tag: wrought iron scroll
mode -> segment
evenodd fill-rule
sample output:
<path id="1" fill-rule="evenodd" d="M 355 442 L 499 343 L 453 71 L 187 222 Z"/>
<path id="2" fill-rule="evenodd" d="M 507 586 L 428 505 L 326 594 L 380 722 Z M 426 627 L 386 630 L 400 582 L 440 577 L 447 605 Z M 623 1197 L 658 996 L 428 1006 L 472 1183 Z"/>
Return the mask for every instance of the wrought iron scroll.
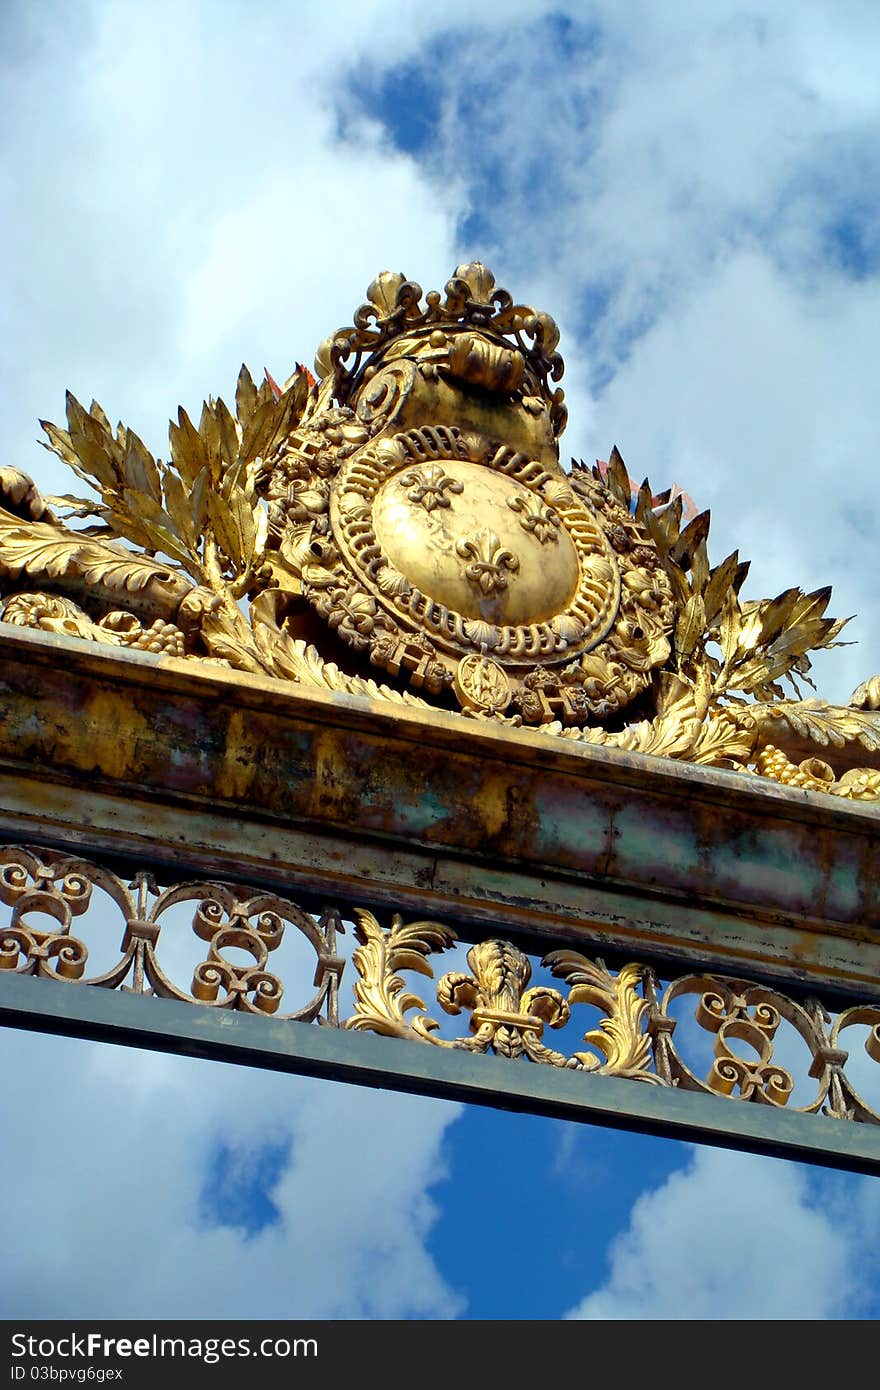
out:
<path id="1" fill-rule="evenodd" d="M 406 922 L 396 913 L 387 928 L 366 908 L 330 907 L 318 917 L 288 899 L 231 883 L 196 881 L 159 886 L 149 874 L 138 871 L 130 881 L 92 862 L 32 846 L 0 848 L 0 901 L 11 909 L 8 921 L 0 921 L 0 969 L 76 985 L 123 991 L 385 1036 L 595 1074 L 863 1123 L 880 1124 L 880 1112 L 863 1093 L 880 1090 L 880 1004 L 859 1003 L 832 1014 L 816 998 L 799 1001 L 766 984 L 702 971 L 662 979 L 651 965 L 629 962 L 615 970 L 575 949 L 556 949 L 535 963 L 514 943 L 496 936 L 471 945 L 464 960 L 447 958 L 461 949 L 451 928 L 435 921 Z M 166 944 L 181 933 L 171 909 L 184 907 L 203 951 L 186 989 L 167 962 Z M 120 940 L 110 966 L 92 970 L 85 919 L 101 892 L 117 917 L 114 926 L 101 914 L 102 943 Z M 291 931 L 314 959 L 310 980 L 283 981 L 273 956 Z M 340 1019 L 340 983 L 345 967 L 336 940 L 346 918 L 354 920 L 352 1011 Z M 433 983 L 435 1002 L 446 1022 L 411 989 L 407 977 L 414 971 Z M 445 957 L 452 967 L 435 980 L 432 958 Z M 450 1020 L 463 1018 L 468 1030 L 450 1034 Z M 544 1035 L 550 1030 L 560 1039 L 554 1048 Z"/>
<path id="2" fill-rule="evenodd" d="M 0 926 L 0 968 L 52 979 L 309 1022 L 319 1019 L 334 1026 L 338 1022 L 337 987 L 342 965 L 336 954 L 337 917 L 330 911 L 318 919 L 282 897 L 218 882 L 184 882 L 160 889 L 150 875 L 139 871 L 129 883 L 102 866 L 38 848 L 0 848 L 0 900 L 12 909 L 9 922 Z M 293 1011 L 279 1012 L 285 985 L 269 967 L 272 956 L 291 927 L 312 946 L 315 957 L 314 993 Z M 169 910 L 179 904 L 192 904 L 192 931 L 207 947 L 187 990 L 164 969 L 159 952 Z M 117 910 L 121 936 L 117 960 L 106 970 L 90 973 L 88 948 L 75 929 L 92 905 L 95 889 L 102 890 Z M 106 938 L 109 923 L 101 921 L 102 933 Z"/>

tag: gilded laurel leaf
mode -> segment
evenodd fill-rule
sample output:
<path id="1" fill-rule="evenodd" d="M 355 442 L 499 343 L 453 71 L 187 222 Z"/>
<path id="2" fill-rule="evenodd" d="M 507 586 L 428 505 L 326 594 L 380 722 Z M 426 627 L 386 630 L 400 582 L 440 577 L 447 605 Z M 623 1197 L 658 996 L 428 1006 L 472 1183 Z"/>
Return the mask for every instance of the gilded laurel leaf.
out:
<path id="1" fill-rule="evenodd" d="M 40 441 L 46 449 L 57 454 L 64 462 L 82 476 L 78 458 L 72 446 L 69 433 L 50 422 L 40 419 L 40 426 L 46 434 L 49 442 Z"/>
<path id="2" fill-rule="evenodd" d="M 239 425 L 243 430 L 258 404 L 258 393 L 257 388 L 247 367 L 242 364 L 236 386 L 236 414 Z"/>
<path id="3" fill-rule="evenodd" d="M 811 619 L 822 617 L 826 610 L 832 591 L 830 586 L 826 586 L 818 590 L 808 593 L 801 593 L 793 606 L 790 622 L 799 624 Z"/>
<path id="4" fill-rule="evenodd" d="M 136 434 L 131 431 L 127 431 L 127 446 L 122 460 L 121 475 L 125 487 L 130 489 L 157 504 L 161 504 L 162 496 L 161 481 L 156 461 Z"/>
<path id="5" fill-rule="evenodd" d="M 687 576 L 679 564 L 668 558 L 664 565 L 665 572 L 670 581 L 679 612 L 684 609 L 694 596 Z"/>
<path id="6" fill-rule="evenodd" d="M 799 588 L 790 588 L 774 599 L 762 603 L 759 608 L 761 626 L 760 641 L 764 644 L 771 643 L 788 624 L 797 601 L 802 595 Z"/>
<path id="7" fill-rule="evenodd" d="M 239 543 L 240 563 L 244 566 L 249 565 L 253 558 L 256 542 L 256 528 L 252 505 L 246 493 L 242 488 L 235 486 L 230 491 L 228 502 L 230 513 L 233 519 Z"/>
<path id="8" fill-rule="evenodd" d="M 712 623 L 720 611 L 729 591 L 735 590 L 733 581 L 739 566 L 738 552 L 736 550 L 711 572 L 704 591 L 704 603 L 707 622 Z"/>
<path id="9" fill-rule="evenodd" d="M 296 375 L 291 386 L 283 392 L 277 402 L 272 396 L 257 406 L 244 428 L 241 446 L 241 456 L 249 460 L 258 457 L 265 458 L 295 428 L 301 417 L 308 399 L 308 381 L 305 372 Z"/>
<path id="10" fill-rule="evenodd" d="M 240 438 L 237 423 L 222 400 L 217 400 L 214 406 L 214 414 L 217 425 L 222 472 L 224 474 L 235 465 L 239 457 Z"/>
<path id="11" fill-rule="evenodd" d="M 722 655 L 725 667 L 729 667 L 735 656 L 740 646 L 740 635 L 743 616 L 737 597 L 732 590 L 728 590 L 723 602 L 721 614 L 720 641 Z"/>
<path id="12" fill-rule="evenodd" d="M 631 485 L 625 463 L 616 446 L 614 446 L 609 457 L 606 479 L 607 486 L 614 497 L 628 509 L 630 504 L 631 496 Z"/>
<path id="13" fill-rule="evenodd" d="M 210 489 L 210 480 L 207 468 L 203 468 L 196 477 L 189 495 L 189 507 L 196 536 L 200 537 L 204 531 L 208 521 L 207 500 Z"/>
<path id="14" fill-rule="evenodd" d="M 67 408 L 69 429 L 66 433 L 43 421 L 52 448 L 82 477 L 97 486 L 103 505 L 90 509 L 103 518 L 111 532 L 136 545 L 169 555 L 199 582 L 203 577 L 198 552 L 203 528 L 193 506 L 187 504 L 187 491 L 201 457 L 191 457 L 192 437 L 202 444 L 183 410 L 180 414 L 181 424 L 170 428 L 174 466 L 158 464 L 137 434 L 121 424 L 114 435 L 103 410 L 95 401 L 88 412 L 68 393 Z M 71 515 L 83 516 L 89 513 L 84 502 Z"/>
<path id="15" fill-rule="evenodd" d="M 196 552 L 201 528 L 197 528 L 191 497 L 178 473 L 167 467 L 162 480 L 168 518 L 189 554 Z"/>
<path id="16" fill-rule="evenodd" d="M 763 705 L 749 709 L 749 714 L 757 723 L 763 738 L 771 738 L 770 730 L 777 726 L 788 726 L 794 733 L 823 747 L 842 748 L 852 742 L 873 753 L 880 752 L 880 718 L 873 710 L 831 706 L 821 700 Z"/>
<path id="17" fill-rule="evenodd" d="M 695 548 L 691 562 L 691 571 L 694 593 L 703 594 L 709 582 L 710 570 L 706 540 L 702 538 Z"/>
<path id="18" fill-rule="evenodd" d="M 662 538 L 664 553 L 670 552 L 678 541 L 683 507 L 682 497 L 677 496 L 657 514 L 655 519 L 658 532 Z"/>
<path id="19" fill-rule="evenodd" d="M 102 422 L 84 409 L 69 391 L 66 397 L 69 442 L 82 471 L 101 486 L 114 486 L 118 479 L 118 464 L 122 453 L 112 434 Z"/>
<path id="20" fill-rule="evenodd" d="M 169 422 L 169 438 L 172 458 L 175 466 L 183 480 L 188 486 L 192 486 L 199 475 L 204 474 L 206 480 L 210 480 L 209 460 L 204 442 L 182 405 L 178 410 L 178 423 Z"/>
<path id="21" fill-rule="evenodd" d="M 680 611 L 675 630 L 675 647 L 679 659 L 685 659 L 691 655 L 704 630 L 705 624 L 705 610 L 703 600 L 699 593 L 691 596 Z"/>
<path id="22" fill-rule="evenodd" d="M 684 529 L 671 549 L 671 558 L 685 569 L 691 568 L 701 547 L 705 553 L 704 543 L 708 535 L 710 526 L 710 514 L 707 510 L 695 517 Z"/>
<path id="23" fill-rule="evenodd" d="M 200 415 L 198 431 L 204 446 L 206 461 L 212 486 L 216 488 L 220 484 L 223 468 L 223 460 L 221 444 L 221 433 L 216 414 L 213 401 L 204 401 Z"/>
<path id="24" fill-rule="evenodd" d="M 218 492 L 210 491 L 207 495 L 207 506 L 210 523 L 222 549 L 233 565 L 240 565 L 243 557 L 242 544 L 242 537 L 231 509 Z"/>
<path id="25" fill-rule="evenodd" d="M 795 669 L 804 669 L 798 664 L 809 651 L 830 645 L 844 623 L 820 618 L 810 618 L 790 627 L 768 644 L 760 654 L 748 660 L 734 663 L 728 683 L 731 688 L 750 691 Z M 761 607 L 750 616 L 751 625 L 762 622 Z"/>
<path id="26" fill-rule="evenodd" d="M 47 495 L 44 500 L 54 509 L 58 517 L 63 520 L 76 519 L 82 519 L 89 516 L 104 517 L 108 516 L 108 508 L 92 499 L 82 498 L 69 494 L 59 494 L 57 495 Z"/>
<path id="27" fill-rule="evenodd" d="M 169 517 L 164 512 L 161 521 L 143 523 L 142 528 L 148 539 L 149 549 L 166 555 L 184 568 L 189 568 L 190 554 L 186 546 L 179 538 Z"/>

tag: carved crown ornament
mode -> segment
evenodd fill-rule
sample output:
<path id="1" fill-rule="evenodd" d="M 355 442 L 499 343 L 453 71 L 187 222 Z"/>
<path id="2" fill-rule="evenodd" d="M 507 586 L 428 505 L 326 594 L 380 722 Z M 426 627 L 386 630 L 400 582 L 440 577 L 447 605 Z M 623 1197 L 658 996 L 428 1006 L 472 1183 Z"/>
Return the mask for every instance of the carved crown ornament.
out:
<path id="1" fill-rule="evenodd" d="M 633 484 L 616 448 L 603 466 L 560 465 L 558 440 L 566 421 L 557 326 L 549 315 L 513 302 L 484 265 L 460 265 L 440 295 L 388 271 L 372 282 L 352 324 L 325 339 L 316 356 L 317 378 L 300 365 L 283 387 L 239 373 L 234 412 L 212 397 L 195 425 L 182 407 L 170 425 L 168 461 L 156 460 L 134 431 L 67 395 L 67 429 L 42 421 L 48 447 L 68 465 L 92 495 L 41 496 L 29 476 L 0 467 L 0 621 L 154 653 L 157 659 L 208 662 L 290 683 L 448 711 L 588 743 L 748 772 L 799 788 L 868 801 L 880 799 L 880 676 L 863 683 L 845 708 L 802 696 L 814 649 L 835 646 L 845 621 L 825 616 L 831 590 L 805 593 L 796 586 L 769 600 L 742 598 L 748 568 L 735 552 L 713 567 L 707 555 L 708 511 L 683 524 L 682 498 Z"/>

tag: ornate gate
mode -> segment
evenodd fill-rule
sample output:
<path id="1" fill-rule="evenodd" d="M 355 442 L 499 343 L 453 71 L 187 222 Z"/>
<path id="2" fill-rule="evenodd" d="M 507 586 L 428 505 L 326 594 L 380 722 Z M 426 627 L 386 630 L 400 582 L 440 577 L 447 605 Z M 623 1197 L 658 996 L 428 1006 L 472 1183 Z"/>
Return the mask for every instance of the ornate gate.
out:
<path id="1" fill-rule="evenodd" d="M 197 428 L 181 410 L 164 464 L 131 431 L 69 397 L 67 430 L 45 425 L 50 445 L 94 491 L 92 499 L 42 497 L 26 475 L 0 469 L 0 823 L 0 1018 L 8 1023 L 636 1128 L 874 1171 L 880 1166 L 876 1088 L 880 1058 L 880 680 L 867 680 L 845 708 L 801 697 L 811 649 L 832 645 L 844 624 L 825 616 L 830 590 L 746 601 L 739 554 L 709 565 L 707 512 L 686 519 L 684 495 L 634 487 L 616 450 L 606 466 L 560 468 L 557 441 L 566 421 L 555 323 L 499 290 L 485 266 L 460 266 L 442 295 L 384 273 L 349 326 L 318 350 L 318 380 L 299 368 L 284 388 L 240 374 L 235 412 L 209 401 Z"/>

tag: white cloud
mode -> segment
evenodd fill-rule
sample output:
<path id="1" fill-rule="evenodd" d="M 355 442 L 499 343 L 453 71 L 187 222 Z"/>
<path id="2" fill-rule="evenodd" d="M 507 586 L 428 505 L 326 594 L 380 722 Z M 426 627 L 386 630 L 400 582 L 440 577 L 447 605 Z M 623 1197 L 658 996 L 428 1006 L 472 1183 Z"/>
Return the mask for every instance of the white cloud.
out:
<path id="1" fill-rule="evenodd" d="M 833 584 L 832 612 L 840 616 L 861 615 L 844 637 L 857 637 L 860 646 L 832 652 L 821 661 L 823 694 L 845 701 L 856 684 L 880 662 L 880 615 L 877 610 L 875 545 L 880 508 L 872 482 L 880 436 L 880 402 L 866 355 L 880 312 L 880 282 L 863 286 L 831 276 L 819 291 L 787 282 L 757 251 L 733 256 L 701 293 L 665 314 L 644 337 L 595 406 L 592 446 L 618 441 L 633 475 L 664 485 L 674 478 L 713 513 L 712 552 L 716 562 L 735 548 L 753 563 L 747 591 L 756 596 L 776 594 L 795 582 L 807 589 Z"/>
<path id="2" fill-rule="evenodd" d="M 2 345 L 6 405 L 0 423 L 0 458 L 46 477 L 54 467 L 33 449 L 37 417 L 59 418 L 66 385 L 87 401 L 95 394 L 113 417 L 123 416 L 157 449 L 164 449 L 167 419 L 181 401 L 195 412 L 205 394 L 230 394 L 243 356 L 257 375 L 265 364 L 283 379 L 297 359 L 310 363 L 318 340 L 349 319 L 371 278 L 387 264 L 443 282 L 454 264 L 453 233 L 458 209 L 453 190 L 436 187 L 368 121 L 351 122 L 341 137 L 333 105 L 347 70 L 376 31 L 361 6 L 297 7 L 226 5 L 193 5 L 94 3 L 73 33 L 64 22 L 38 29 L 23 6 L 7 25 L 25 52 L 5 75 L 9 82 L 0 163 L 18 214 L 0 233 L 14 269 L 14 294 Z M 427 24 L 415 6 L 397 52 L 404 54 Z"/>
<path id="3" fill-rule="evenodd" d="M 464 47 L 441 84 L 442 142 L 435 156 L 435 177 L 453 172 L 467 183 L 487 239 L 496 243 L 502 280 L 556 313 L 563 326 L 572 417 L 563 452 L 593 459 L 618 444 L 634 475 L 662 486 L 675 479 L 714 514 L 711 555 L 717 561 L 735 547 L 754 564 L 746 596 L 767 596 L 797 582 L 809 589 L 834 584 L 833 613 L 860 615 L 846 635 L 860 646 L 819 657 L 820 693 L 841 701 L 880 661 L 880 621 L 875 594 L 876 464 L 880 419 L 874 361 L 880 290 L 880 217 L 868 191 L 876 186 L 880 21 L 876 7 L 852 2 L 842 8 L 817 1 L 796 7 L 725 3 L 706 11 L 689 4 L 590 5 L 572 12 L 572 26 L 514 25 L 487 50 Z"/>
<path id="4" fill-rule="evenodd" d="M 4 1111 L 16 1119 L 3 1136 L 3 1170 L 17 1179 L 4 1183 L 2 1220 L 6 1255 L 0 1275 L 0 1309 L 5 1317 L 450 1318 L 462 1310 L 462 1300 L 444 1283 L 424 1245 L 438 1212 L 430 1193 L 444 1175 L 443 1137 L 459 1106 L 244 1069 L 26 1034 L 6 1033 L 4 1045 Z M 270 1195 L 281 1218 L 252 1237 L 229 1225 L 221 1195 L 207 1187 L 217 1144 L 227 1144 L 242 1165 L 254 1162 L 261 1144 L 292 1137 L 290 1158 Z"/>
<path id="5" fill-rule="evenodd" d="M 608 1275 L 599 1288 L 581 1301 L 568 1316 L 591 1320 L 752 1320 L 831 1319 L 855 1316 L 860 1308 L 859 1268 L 864 1254 L 878 1241 L 878 1213 L 865 1192 L 859 1216 L 869 1215 L 870 1225 L 853 1219 L 853 1210 L 836 1210 L 812 1191 L 803 1170 L 788 1163 L 709 1149 L 697 1149 L 689 1167 L 672 1175 L 662 1187 L 641 1196 L 633 1207 L 629 1227 L 610 1247 Z"/>

